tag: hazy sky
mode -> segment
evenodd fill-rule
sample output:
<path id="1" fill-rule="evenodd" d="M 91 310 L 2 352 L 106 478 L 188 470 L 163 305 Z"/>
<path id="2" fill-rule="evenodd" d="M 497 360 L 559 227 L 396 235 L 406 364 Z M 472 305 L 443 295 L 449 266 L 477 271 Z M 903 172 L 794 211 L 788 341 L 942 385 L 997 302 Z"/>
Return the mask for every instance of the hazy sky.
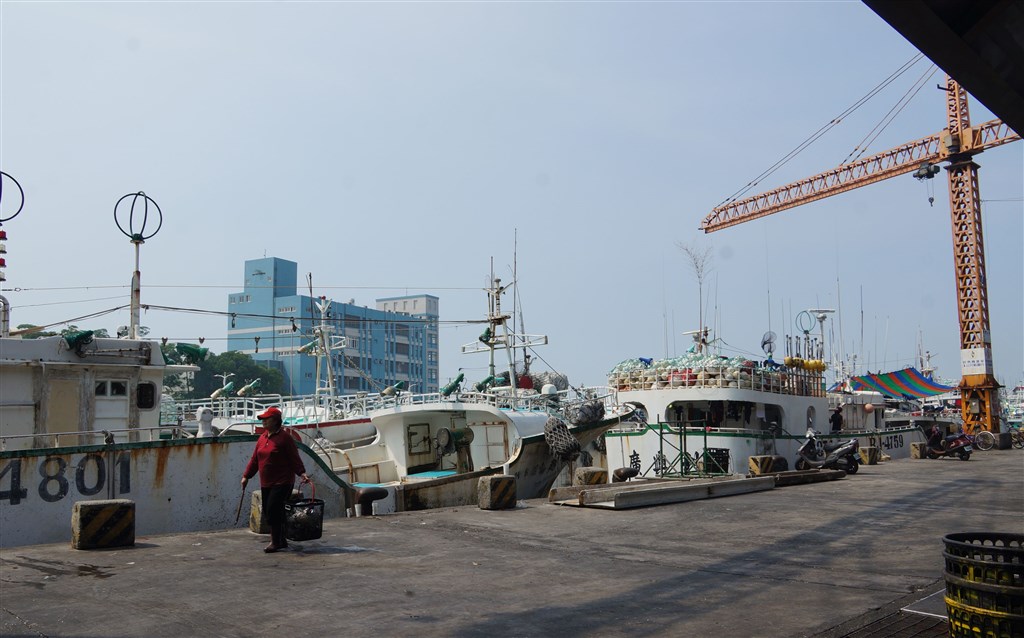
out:
<path id="1" fill-rule="evenodd" d="M 333 2 L 0 2 L 0 168 L 18 179 L 27 197 L 23 214 L 3 226 L 9 236 L 4 294 L 14 306 L 12 324 L 64 321 L 127 304 L 135 251 L 113 222 L 113 204 L 124 194 L 143 190 L 163 208 L 163 228 L 141 247 L 142 303 L 225 312 L 229 293 L 242 290 L 244 260 L 273 255 L 298 262 L 300 280 L 312 272 L 315 293 L 372 307 L 377 297 L 428 292 L 441 299 L 441 381 L 466 368 L 470 380 L 485 376 L 483 355 L 460 355 L 459 345 L 476 340 L 481 327 L 453 322 L 484 317 L 489 263 L 509 282 L 517 231 L 519 288 L 526 331 L 551 338 L 536 354 L 575 383 L 597 384 L 622 359 L 683 353 L 698 322 L 698 284 L 679 243 L 711 251 L 707 309 L 726 354 L 759 355 L 764 332 L 793 333 L 796 313 L 814 307 L 842 309 L 825 325 L 835 350 L 857 355 L 860 372 L 913 365 L 920 340 L 944 377 L 959 379 L 959 344 L 946 173 L 924 184 L 906 175 L 706 236 L 697 228 L 708 212 L 890 76 L 918 52 L 861 2 L 505 2 L 339 3 Z M 1016 142 L 978 155 L 996 377 L 1012 385 L 1024 376 L 1022 281 L 1024 274 L 1024 143 Z M 881 122 L 931 64 L 925 59 L 749 194 L 835 167 Z M 939 70 L 867 149 L 872 154 L 944 129 L 943 73 Z M 155 337 L 204 342 L 218 353 L 227 344 L 225 317 L 151 310 L 141 319 Z M 130 321 L 127 309 L 76 324 L 112 330 Z M 975 124 L 994 117 L 974 99 L 970 114 Z"/>

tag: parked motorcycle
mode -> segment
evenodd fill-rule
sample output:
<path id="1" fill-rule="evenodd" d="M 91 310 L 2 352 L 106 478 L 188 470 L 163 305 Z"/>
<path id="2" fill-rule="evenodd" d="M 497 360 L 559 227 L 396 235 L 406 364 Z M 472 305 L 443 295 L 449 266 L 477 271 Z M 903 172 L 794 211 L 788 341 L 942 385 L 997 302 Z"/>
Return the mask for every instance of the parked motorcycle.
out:
<path id="1" fill-rule="evenodd" d="M 933 425 L 931 429 L 927 431 L 926 451 L 929 458 L 936 459 L 942 457 L 957 457 L 964 461 L 969 460 L 972 450 L 971 440 L 962 432 L 944 436 L 941 430 L 937 425 Z"/>
<path id="2" fill-rule="evenodd" d="M 859 469 L 859 441 L 855 438 L 832 444 L 825 444 L 817 438 L 817 431 L 808 428 L 805 441 L 799 449 L 796 461 L 794 466 L 796 470 L 819 469 L 837 469 L 842 470 L 849 474 L 856 474 Z"/>

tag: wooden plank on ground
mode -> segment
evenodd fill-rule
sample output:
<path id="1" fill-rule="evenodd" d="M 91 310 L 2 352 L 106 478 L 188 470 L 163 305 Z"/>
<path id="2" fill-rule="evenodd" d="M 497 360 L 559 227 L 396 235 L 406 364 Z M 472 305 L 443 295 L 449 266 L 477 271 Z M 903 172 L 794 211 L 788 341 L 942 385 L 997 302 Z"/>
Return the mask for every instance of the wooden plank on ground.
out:
<path id="1" fill-rule="evenodd" d="M 612 493 L 604 489 L 601 494 L 596 490 L 581 492 L 578 505 L 610 509 L 625 509 L 690 501 L 773 489 L 775 485 L 775 477 L 759 477 L 722 480 L 710 480 L 685 484 L 671 483 L 654 486 L 634 486 L 641 489 L 616 490 Z M 572 504 L 567 501 L 563 504 Z"/>

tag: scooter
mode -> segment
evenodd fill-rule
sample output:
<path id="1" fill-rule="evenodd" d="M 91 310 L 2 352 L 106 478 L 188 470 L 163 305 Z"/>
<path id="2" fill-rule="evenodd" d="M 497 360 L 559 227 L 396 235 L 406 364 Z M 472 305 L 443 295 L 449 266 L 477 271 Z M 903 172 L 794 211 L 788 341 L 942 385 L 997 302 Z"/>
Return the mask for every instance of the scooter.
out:
<path id="1" fill-rule="evenodd" d="M 859 458 L 859 441 L 854 438 L 835 444 L 824 444 L 817 439 L 817 431 L 808 428 L 805 441 L 799 449 L 796 461 L 794 466 L 796 470 L 821 469 L 838 469 L 852 475 L 858 472 L 860 463 Z"/>
<path id="2" fill-rule="evenodd" d="M 927 433 L 926 451 L 929 458 L 934 459 L 945 457 L 957 457 L 964 461 L 968 461 L 973 450 L 970 439 L 962 432 L 943 437 L 942 432 L 936 424 Z"/>

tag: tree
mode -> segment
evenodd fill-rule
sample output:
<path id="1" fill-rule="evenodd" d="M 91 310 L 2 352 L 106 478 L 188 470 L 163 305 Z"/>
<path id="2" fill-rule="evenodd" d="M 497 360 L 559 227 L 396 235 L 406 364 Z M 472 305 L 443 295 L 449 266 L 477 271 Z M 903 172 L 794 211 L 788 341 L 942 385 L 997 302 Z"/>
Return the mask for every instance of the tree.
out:
<path id="1" fill-rule="evenodd" d="M 35 324 L 24 324 L 19 324 L 15 329 L 14 333 L 21 333 L 20 336 L 24 339 L 35 339 L 52 336 L 56 336 L 60 333 L 57 332 L 45 330 L 36 325 Z"/>
<path id="2" fill-rule="evenodd" d="M 189 383 L 180 378 L 167 377 L 164 388 L 173 396 L 180 399 L 206 399 L 216 390 L 222 387 L 222 378 L 216 375 L 233 375 L 228 379 L 235 384 L 232 396 L 243 386 L 256 379 L 260 379 L 258 394 L 281 394 L 285 385 L 283 375 L 280 371 L 260 364 L 246 354 L 233 351 L 211 356 L 198 364 L 199 369 Z M 160 347 L 168 363 L 182 363 L 172 343 Z"/>

